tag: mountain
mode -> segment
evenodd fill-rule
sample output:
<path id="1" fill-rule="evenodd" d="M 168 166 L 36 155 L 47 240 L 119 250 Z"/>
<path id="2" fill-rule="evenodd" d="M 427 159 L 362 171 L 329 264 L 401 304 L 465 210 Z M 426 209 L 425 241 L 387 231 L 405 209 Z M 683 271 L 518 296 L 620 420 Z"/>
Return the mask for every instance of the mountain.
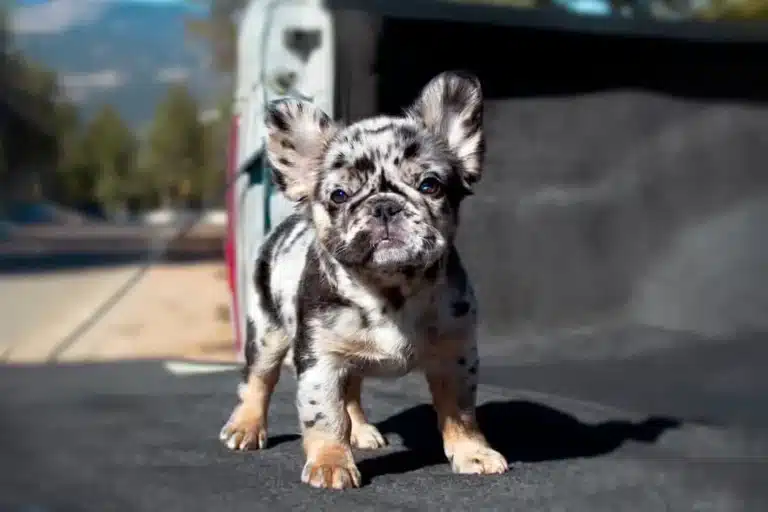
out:
<path id="1" fill-rule="evenodd" d="M 169 84 L 175 81 L 184 81 L 200 99 L 204 106 L 212 106 L 225 89 L 226 82 L 209 68 L 210 52 L 202 42 L 191 40 L 185 32 L 185 19 L 195 16 L 205 16 L 205 12 L 194 4 L 180 0 L 24 0 L 17 3 L 12 16 L 16 47 L 28 57 L 58 71 L 61 84 L 69 97 L 81 105 L 86 116 L 105 103 L 114 105 L 130 124 L 139 129 L 151 120 L 156 106 L 162 99 Z"/>

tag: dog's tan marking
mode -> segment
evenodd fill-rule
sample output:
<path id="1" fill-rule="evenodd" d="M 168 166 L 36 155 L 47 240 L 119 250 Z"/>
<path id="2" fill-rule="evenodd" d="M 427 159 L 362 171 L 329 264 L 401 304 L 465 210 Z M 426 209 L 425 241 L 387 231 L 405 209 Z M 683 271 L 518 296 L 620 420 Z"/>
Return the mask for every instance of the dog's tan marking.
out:
<path id="1" fill-rule="evenodd" d="M 350 420 L 350 442 L 352 446 L 361 449 L 374 449 L 386 446 L 386 441 L 377 428 L 368 422 L 361 404 L 362 377 L 355 375 L 351 375 L 347 381 L 345 391 L 345 407 Z"/>
<path id="2" fill-rule="evenodd" d="M 318 239 L 324 242 L 327 242 L 329 235 L 329 231 L 332 226 L 332 223 L 327 211 L 322 204 L 313 204 L 312 206 L 313 220 Z"/>
<path id="3" fill-rule="evenodd" d="M 267 445 L 267 423 L 268 409 L 272 393 L 280 375 L 280 364 L 262 374 L 253 373 L 249 375 L 247 383 L 239 390 L 240 402 L 232 413 L 227 423 L 223 428 L 220 437 L 230 449 L 235 450 L 264 449 Z"/>
<path id="4" fill-rule="evenodd" d="M 354 340 L 347 337 L 337 336 L 327 336 L 327 345 L 324 349 L 327 353 L 335 355 L 341 360 L 348 361 L 375 360 L 382 356 L 376 351 L 376 346 L 358 338 Z"/>
<path id="5" fill-rule="evenodd" d="M 426 376 L 438 419 L 438 426 L 442 435 L 446 455 L 451 462 L 452 469 L 458 473 L 492 474 L 505 472 L 508 466 L 504 457 L 489 446 L 484 436 L 477 425 L 473 407 L 463 410 L 459 406 L 459 394 L 457 378 L 455 374 L 450 372 L 427 372 Z"/>
<path id="6" fill-rule="evenodd" d="M 322 488 L 343 489 L 361 486 L 361 475 L 355 463 L 350 445 L 331 439 L 327 435 L 310 430 L 304 432 L 303 443 L 307 460 L 302 472 L 301 481 L 315 487 Z"/>

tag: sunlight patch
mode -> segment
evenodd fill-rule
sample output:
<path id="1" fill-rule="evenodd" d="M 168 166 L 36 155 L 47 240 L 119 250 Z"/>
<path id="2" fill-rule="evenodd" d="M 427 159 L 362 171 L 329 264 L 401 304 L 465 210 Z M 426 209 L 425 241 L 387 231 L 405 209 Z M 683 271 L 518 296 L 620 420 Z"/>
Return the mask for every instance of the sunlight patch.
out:
<path id="1" fill-rule="evenodd" d="M 179 361 L 166 361 L 163 366 L 169 373 L 180 376 L 187 375 L 193 375 L 219 373 L 228 372 L 239 368 L 238 364 L 215 363 L 206 363 Z"/>

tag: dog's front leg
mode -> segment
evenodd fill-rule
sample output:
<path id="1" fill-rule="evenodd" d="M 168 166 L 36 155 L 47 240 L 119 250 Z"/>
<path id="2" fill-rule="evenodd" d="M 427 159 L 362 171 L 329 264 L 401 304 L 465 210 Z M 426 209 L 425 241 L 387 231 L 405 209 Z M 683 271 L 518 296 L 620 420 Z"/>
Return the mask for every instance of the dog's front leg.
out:
<path id="1" fill-rule="evenodd" d="M 298 375 L 298 411 L 301 424 L 306 461 L 302 474 L 302 481 L 315 487 L 341 489 L 360 486 L 361 477 L 354 461 L 350 443 L 350 420 L 345 410 L 344 393 L 345 372 L 336 367 L 332 362 L 320 360 L 310 367 L 304 369 Z"/>
<path id="2" fill-rule="evenodd" d="M 478 364 L 477 351 L 473 342 L 463 346 L 457 357 L 447 357 L 444 353 L 435 364 L 429 366 L 425 372 L 438 420 L 438 425 L 442 435 L 445 453 L 451 464 L 453 471 L 458 473 L 493 474 L 506 472 L 508 466 L 507 462 L 501 454 L 491 448 L 479 428 L 475 416 L 476 379 Z"/>

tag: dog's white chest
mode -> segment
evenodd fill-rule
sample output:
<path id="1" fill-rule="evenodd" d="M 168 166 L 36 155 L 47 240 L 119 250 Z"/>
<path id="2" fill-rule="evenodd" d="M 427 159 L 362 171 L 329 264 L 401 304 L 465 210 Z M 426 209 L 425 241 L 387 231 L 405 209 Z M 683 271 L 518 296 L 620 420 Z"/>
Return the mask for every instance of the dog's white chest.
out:
<path id="1" fill-rule="evenodd" d="M 386 299 L 368 294 L 350 284 L 347 289 L 352 291 L 348 297 L 352 305 L 333 311 L 321 324 L 333 331 L 328 347 L 342 363 L 364 374 L 376 376 L 401 376 L 421 365 L 435 353 L 444 351 L 442 347 L 465 337 L 468 333 L 467 328 L 473 325 L 471 310 L 471 296 L 450 285 L 447 280 L 416 295 L 412 295 L 399 304 Z"/>
<path id="2" fill-rule="evenodd" d="M 345 344 L 349 350 L 345 350 L 348 361 L 354 368 L 365 374 L 375 376 L 401 376 L 412 370 L 416 362 L 416 355 L 419 351 L 419 346 L 425 336 L 426 330 L 420 328 L 414 318 L 406 312 L 399 314 L 384 315 L 368 312 L 361 315 L 362 328 Z"/>
<path id="3" fill-rule="evenodd" d="M 369 338 L 378 356 L 378 368 L 370 368 L 377 373 L 403 375 L 412 369 L 417 351 L 418 340 L 420 337 L 416 331 L 415 326 L 391 320 L 385 318 L 381 320 L 376 328 L 370 330 Z"/>

